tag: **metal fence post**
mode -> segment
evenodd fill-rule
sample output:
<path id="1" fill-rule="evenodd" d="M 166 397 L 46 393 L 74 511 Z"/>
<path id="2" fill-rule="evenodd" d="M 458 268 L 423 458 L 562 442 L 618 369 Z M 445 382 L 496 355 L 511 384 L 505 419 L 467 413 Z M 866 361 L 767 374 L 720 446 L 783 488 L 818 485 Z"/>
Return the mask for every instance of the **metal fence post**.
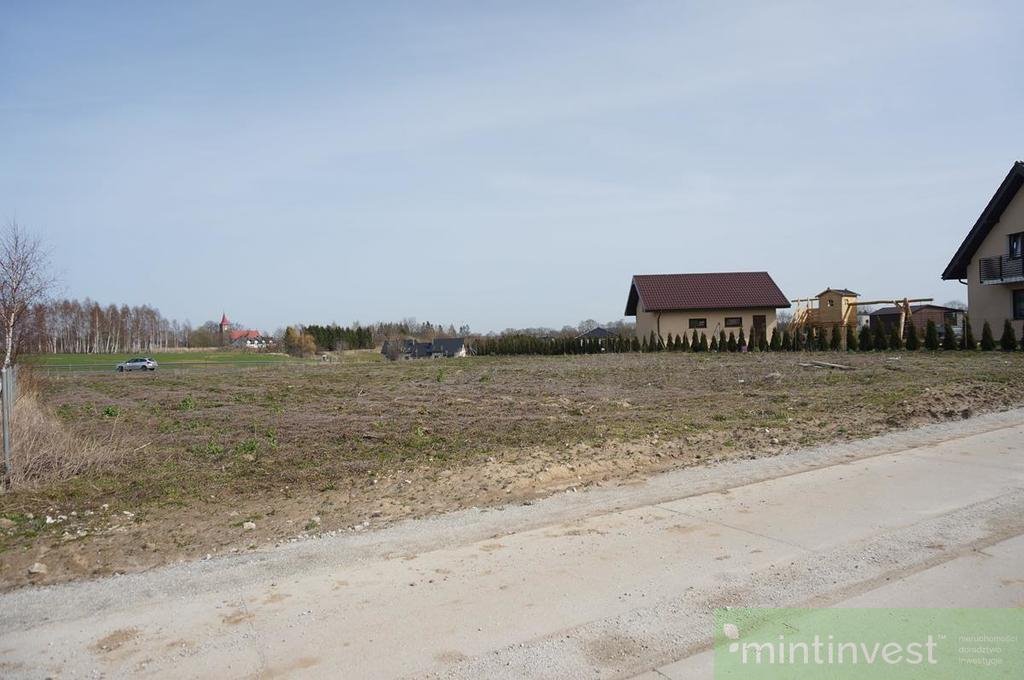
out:
<path id="1" fill-rule="evenodd" d="M 4 463 L 4 472 L 3 487 L 6 489 L 10 487 L 13 474 L 11 455 L 11 438 L 10 434 L 11 424 L 12 403 L 14 398 L 14 393 L 12 377 L 12 368 L 4 367 L 0 372 L 0 415 L 2 415 L 2 443 Z"/>

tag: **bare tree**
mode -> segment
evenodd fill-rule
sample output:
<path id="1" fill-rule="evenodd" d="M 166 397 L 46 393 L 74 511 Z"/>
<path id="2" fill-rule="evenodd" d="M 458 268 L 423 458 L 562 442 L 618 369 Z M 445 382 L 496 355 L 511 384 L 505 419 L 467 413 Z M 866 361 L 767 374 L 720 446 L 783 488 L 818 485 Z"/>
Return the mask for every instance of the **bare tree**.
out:
<path id="1" fill-rule="evenodd" d="M 10 366 L 14 354 L 18 335 L 21 331 L 20 322 L 31 306 L 44 300 L 56 282 L 50 271 L 49 253 L 40 239 L 28 233 L 14 221 L 10 221 L 0 236 L 0 320 L 3 324 L 5 351 L 3 366 Z"/>

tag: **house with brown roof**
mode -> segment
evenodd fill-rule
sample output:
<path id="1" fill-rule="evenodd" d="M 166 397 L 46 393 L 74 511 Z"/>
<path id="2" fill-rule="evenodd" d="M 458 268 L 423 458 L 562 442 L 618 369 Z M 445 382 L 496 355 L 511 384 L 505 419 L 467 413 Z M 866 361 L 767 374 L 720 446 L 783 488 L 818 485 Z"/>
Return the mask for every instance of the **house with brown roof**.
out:
<path id="1" fill-rule="evenodd" d="M 769 337 L 776 325 L 776 309 L 791 307 L 790 302 L 767 272 L 719 272 L 715 273 L 700 273 L 636 275 L 632 278 L 625 311 L 626 316 L 636 316 L 636 333 L 639 338 L 648 337 L 652 331 L 665 341 L 678 335 L 706 334 L 709 339 L 721 331 L 738 335 L 741 328 L 747 338 Z"/>
<path id="2" fill-rule="evenodd" d="M 942 278 L 946 280 L 959 280 L 968 286 L 968 310 L 973 327 L 979 329 L 986 320 L 997 335 L 1006 320 L 1011 320 L 1019 337 L 1024 331 L 1024 192 L 1020 191 L 1024 183 L 1024 162 L 1016 161 L 943 272 Z"/>

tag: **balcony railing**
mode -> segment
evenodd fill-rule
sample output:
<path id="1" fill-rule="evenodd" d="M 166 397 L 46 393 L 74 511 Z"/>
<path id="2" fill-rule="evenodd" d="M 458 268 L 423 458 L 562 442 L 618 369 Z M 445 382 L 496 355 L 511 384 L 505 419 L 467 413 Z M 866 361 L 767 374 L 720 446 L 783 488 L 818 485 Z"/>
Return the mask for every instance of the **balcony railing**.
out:
<path id="1" fill-rule="evenodd" d="M 979 259 L 979 268 L 980 280 L 982 284 L 994 284 L 1024 281 L 1024 258 L 1003 255 Z"/>

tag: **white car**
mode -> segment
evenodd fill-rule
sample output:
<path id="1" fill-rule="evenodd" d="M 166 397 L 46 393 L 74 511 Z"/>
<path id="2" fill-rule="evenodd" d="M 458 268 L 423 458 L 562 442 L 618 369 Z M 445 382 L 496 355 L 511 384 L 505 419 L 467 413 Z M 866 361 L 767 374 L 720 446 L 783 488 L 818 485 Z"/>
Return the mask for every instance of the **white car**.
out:
<path id="1" fill-rule="evenodd" d="M 154 371 L 158 366 L 157 362 L 149 358 L 133 358 L 117 364 L 116 369 L 119 372 L 142 370 Z"/>

